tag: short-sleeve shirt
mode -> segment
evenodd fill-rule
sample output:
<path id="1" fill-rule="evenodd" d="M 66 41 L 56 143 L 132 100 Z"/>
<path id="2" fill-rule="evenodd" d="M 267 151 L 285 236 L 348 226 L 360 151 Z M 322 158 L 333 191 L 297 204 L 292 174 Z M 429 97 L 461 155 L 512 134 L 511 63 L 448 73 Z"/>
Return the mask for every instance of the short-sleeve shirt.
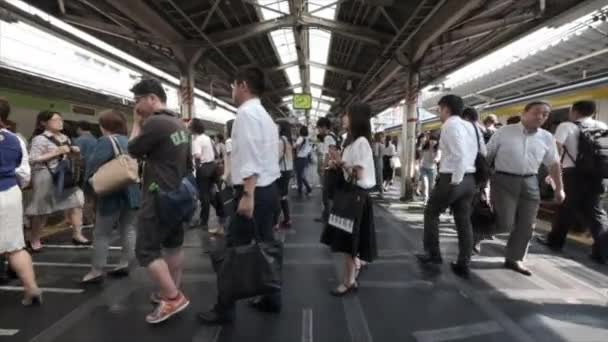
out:
<path id="1" fill-rule="evenodd" d="M 145 161 L 143 175 L 144 203 L 150 198 L 151 185 L 155 184 L 163 190 L 172 190 L 177 188 L 183 179 L 191 169 L 190 136 L 185 124 L 171 112 L 167 111 L 155 113 L 144 121 L 140 135 L 129 141 L 128 152 L 135 157 Z"/>
<path id="2" fill-rule="evenodd" d="M 70 144 L 69 138 L 63 134 L 55 135 L 47 131 L 36 136 L 32 139 L 30 150 L 30 160 L 38 160 L 41 156 L 58 149 L 58 146 L 50 139 L 53 138 L 62 144 Z M 45 162 L 32 162 L 32 171 L 46 169 L 47 165 L 50 169 L 54 169 L 57 167 L 60 157 L 54 158 Z"/>
<path id="3" fill-rule="evenodd" d="M 192 151 L 193 157 L 198 158 L 200 163 L 206 163 L 213 162 L 215 158 L 214 147 L 213 149 L 213 144 L 210 137 L 204 134 L 199 134 L 201 135 L 193 136 L 192 143 Z"/>
<path id="4" fill-rule="evenodd" d="M 541 164 L 548 166 L 559 162 L 559 158 L 556 145 L 555 140 L 551 133 L 541 128 L 538 129 L 534 132 L 528 132 L 522 123 L 505 126 L 496 132 L 491 138 L 487 148 L 489 160 L 495 160 L 495 167 L 497 171 L 520 175 L 533 175 L 537 174 Z"/>
<path id="5" fill-rule="evenodd" d="M 575 167 L 575 163 L 578 153 L 578 142 L 580 133 L 580 129 L 575 122 L 562 122 L 557 128 L 555 134 L 555 140 L 564 147 L 563 161 L 562 164 L 563 168 L 571 168 Z M 590 117 L 577 120 L 577 122 L 585 128 L 592 129 L 608 129 L 608 125 L 603 122 L 595 120 Z"/>
<path id="6" fill-rule="evenodd" d="M 297 138 L 296 143 L 296 154 L 297 158 L 307 158 L 310 153 L 312 152 L 312 145 L 310 142 L 309 138 L 305 138 L 301 136 Z"/>
<path id="7" fill-rule="evenodd" d="M 324 136 L 322 144 L 321 143 L 319 152 L 323 155 L 324 155 L 328 154 L 331 146 L 337 146 L 337 144 L 336 139 L 330 134 L 328 134 Z"/>
<path id="8" fill-rule="evenodd" d="M 275 182 L 280 176 L 279 161 L 279 138 L 278 129 L 271 117 L 264 108 L 258 98 L 254 98 L 247 101 L 238 108 L 232 131 L 231 172 L 232 183 L 236 185 L 244 184 L 244 180 L 252 176 L 257 176 L 257 187 L 263 187 L 268 186 Z"/>
<path id="9" fill-rule="evenodd" d="M 360 137 L 349 145 L 345 147 L 342 157 L 342 159 L 346 167 L 362 167 L 362 174 L 357 181 L 358 186 L 364 189 L 372 189 L 376 184 L 375 168 L 374 164 L 372 148 L 368 140 L 364 137 Z M 344 174 L 346 178 L 348 175 Z"/>

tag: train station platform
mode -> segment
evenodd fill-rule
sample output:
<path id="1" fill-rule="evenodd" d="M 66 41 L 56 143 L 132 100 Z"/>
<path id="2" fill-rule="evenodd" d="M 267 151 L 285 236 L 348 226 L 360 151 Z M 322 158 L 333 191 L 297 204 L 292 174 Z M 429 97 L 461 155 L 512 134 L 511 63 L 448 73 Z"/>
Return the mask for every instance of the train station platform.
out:
<path id="1" fill-rule="evenodd" d="M 151 284 L 140 267 L 128 278 L 119 280 L 107 279 L 103 285 L 83 288 L 76 282 L 89 268 L 90 249 L 72 249 L 67 235 L 60 234 L 47 238 L 45 251 L 34 256 L 39 283 L 46 289 L 43 307 L 23 309 L 19 303 L 18 281 L 0 286 L 0 341 L 122 342 L 130 341 L 215 342 L 219 341 L 336 342 L 406 341 L 427 342 L 453 341 L 540 342 L 605 342 L 608 335 L 608 266 L 595 266 L 586 260 L 584 247 L 573 244 L 567 245 L 565 254 L 555 255 L 541 246 L 532 245 L 528 263 L 535 276 L 527 277 L 501 268 L 504 237 L 485 243 L 480 256 L 474 258 L 471 280 L 465 281 L 455 277 L 446 265 L 434 273 L 420 269 L 413 254 L 421 249 L 422 225 L 422 209 L 421 205 L 398 203 L 395 194 L 387 194 L 384 200 L 377 202 L 376 221 L 380 257 L 361 274 L 359 291 L 354 295 L 337 299 L 327 292 L 336 285 L 342 262 L 318 241 L 322 228 L 314 219 L 320 212 L 320 193 L 315 189 L 314 197 L 306 200 L 292 199 L 294 228 L 279 234 L 285 243 L 284 292 L 283 312 L 279 315 L 257 313 L 240 302 L 235 323 L 224 327 L 203 326 L 198 323 L 194 314 L 210 307 L 214 302 L 216 292 L 214 275 L 206 252 L 221 242 L 194 228 L 187 232 L 185 273 L 183 290 L 191 300 L 191 306 L 178 316 L 158 326 L 149 326 L 143 318 L 152 308 L 148 300 Z M 457 251 L 456 237 L 450 217 L 444 216 L 441 223 L 442 243 L 446 261 L 454 258 Z M 118 254 L 114 247 L 110 262 L 117 262 Z"/>

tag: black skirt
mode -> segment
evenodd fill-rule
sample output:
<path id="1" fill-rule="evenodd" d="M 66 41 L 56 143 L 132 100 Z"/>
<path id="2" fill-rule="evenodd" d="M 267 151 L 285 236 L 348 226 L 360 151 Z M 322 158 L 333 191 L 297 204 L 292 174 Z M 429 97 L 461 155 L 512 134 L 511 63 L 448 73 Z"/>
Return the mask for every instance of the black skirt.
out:
<path id="1" fill-rule="evenodd" d="M 393 169 L 390 162 L 391 158 L 390 156 L 383 156 L 383 179 L 386 183 L 386 181 L 391 181 L 393 178 Z"/>
<path id="2" fill-rule="evenodd" d="M 373 200 L 368 194 L 364 198 L 363 211 L 360 220 L 360 224 L 355 225 L 352 234 L 345 231 L 326 224 L 321 236 L 321 243 L 329 246 L 333 252 L 339 252 L 348 254 L 354 257 L 358 257 L 367 262 L 372 262 L 377 256 L 377 247 L 373 207 Z"/>

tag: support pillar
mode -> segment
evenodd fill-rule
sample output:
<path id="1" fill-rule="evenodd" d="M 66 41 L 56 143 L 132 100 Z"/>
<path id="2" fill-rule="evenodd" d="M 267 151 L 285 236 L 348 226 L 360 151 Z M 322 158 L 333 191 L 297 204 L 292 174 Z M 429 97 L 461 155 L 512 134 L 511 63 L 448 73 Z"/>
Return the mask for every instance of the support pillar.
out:
<path id="1" fill-rule="evenodd" d="M 180 72 L 180 85 L 178 91 L 178 98 L 180 109 L 181 118 L 190 119 L 195 115 L 194 96 L 195 81 L 196 77 L 195 66 L 202 54 L 203 50 L 202 48 L 198 48 L 185 46 L 179 48 L 179 53 L 176 53 L 178 67 Z"/>
<path id="2" fill-rule="evenodd" d="M 401 141 L 402 146 L 400 155 L 402 168 L 401 169 L 401 201 L 409 201 L 413 200 L 415 190 L 413 179 L 415 168 L 415 157 L 416 129 L 418 117 L 417 107 L 419 92 L 419 74 L 417 69 L 410 68 L 406 86 L 406 99 L 403 113 Z"/>

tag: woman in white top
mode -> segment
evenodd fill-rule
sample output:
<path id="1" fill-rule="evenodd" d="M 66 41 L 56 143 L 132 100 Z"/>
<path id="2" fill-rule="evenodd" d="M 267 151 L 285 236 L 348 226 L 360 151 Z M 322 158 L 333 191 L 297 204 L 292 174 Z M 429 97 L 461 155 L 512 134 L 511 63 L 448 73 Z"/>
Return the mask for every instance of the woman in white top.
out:
<path id="1" fill-rule="evenodd" d="M 438 149 L 438 143 L 435 137 L 430 137 L 424 144 L 421 149 L 420 172 L 420 177 L 423 188 L 423 192 L 424 202 L 426 203 L 433 188 L 437 171 L 437 164 L 440 159 L 440 152 Z"/>
<path id="2" fill-rule="evenodd" d="M 289 183 L 292 176 L 294 163 L 294 157 L 293 146 L 291 136 L 291 125 L 287 122 L 279 122 L 279 164 L 281 175 L 277 182 L 281 198 L 280 203 L 280 210 L 275 217 L 275 226 L 279 224 L 279 220 L 281 212 L 283 216 L 280 222 L 280 228 L 289 229 L 291 225 L 290 211 L 288 197 L 289 187 Z"/>
<path id="3" fill-rule="evenodd" d="M 335 296 L 342 296 L 357 289 L 356 279 L 358 275 L 358 269 L 359 259 L 366 262 L 371 262 L 377 255 L 377 251 L 372 200 L 368 193 L 376 186 L 375 168 L 371 143 L 371 126 L 370 122 L 371 110 L 369 104 L 359 103 L 351 106 L 346 114 L 342 118 L 343 126 L 348 132 L 348 136 L 342 156 L 335 154 L 330 162 L 330 167 L 342 168 L 344 172 L 344 178 L 353 182 L 345 182 L 342 186 L 347 188 L 354 186 L 354 190 L 362 200 L 362 210 L 358 223 L 353 228 L 352 232 L 348 232 L 330 225 L 326 227 L 321 238 L 322 242 L 330 246 L 333 252 L 340 252 L 345 254 L 345 270 L 343 279 L 340 285 L 330 292 Z"/>
<path id="4" fill-rule="evenodd" d="M 310 142 L 308 129 L 306 126 L 300 127 L 300 135 L 297 139 L 295 144 L 296 158 L 294 163 L 296 175 L 298 192 L 299 197 L 302 197 L 303 191 L 302 187 L 306 187 L 306 196 L 309 196 L 312 191 L 312 188 L 309 183 L 305 175 L 305 171 L 309 163 L 312 151 L 312 146 Z"/>
<path id="5" fill-rule="evenodd" d="M 384 188 L 387 192 L 389 185 L 393 184 L 392 183 L 394 174 L 394 169 L 391 162 L 392 158 L 397 155 L 397 151 L 396 146 L 393 142 L 391 137 L 387 136 L 385 146 L 383 153 L 383 174 Z"/>

